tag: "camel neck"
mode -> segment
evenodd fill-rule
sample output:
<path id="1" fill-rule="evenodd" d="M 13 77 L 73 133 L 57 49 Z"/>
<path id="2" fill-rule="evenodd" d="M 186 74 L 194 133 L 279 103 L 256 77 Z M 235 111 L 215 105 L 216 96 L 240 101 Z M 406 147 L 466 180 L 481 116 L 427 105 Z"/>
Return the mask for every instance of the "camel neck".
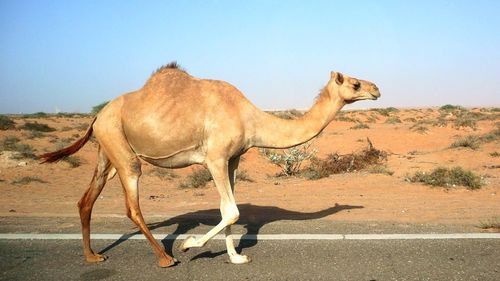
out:
<path id="1" fill-rule="evenodd" d="M 252 137 L 252 146 L 256 147 L 271 148 L 289 148 L 306 142 L 318 135 L 334 118 L 336 113 L 346 104 L 339 99 L 332 99 L 330 95 L 324 89 L 311 109 L 300 118 L 293 120 L 285 120 L 261 111 L 255 119 L 255 133 Z"/>

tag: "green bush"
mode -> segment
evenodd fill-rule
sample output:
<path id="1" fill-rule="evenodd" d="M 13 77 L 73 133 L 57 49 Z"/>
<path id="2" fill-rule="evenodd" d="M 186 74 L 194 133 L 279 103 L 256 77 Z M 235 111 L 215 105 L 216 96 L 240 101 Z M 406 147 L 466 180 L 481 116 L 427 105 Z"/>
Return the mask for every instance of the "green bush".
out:
<path id="1" fill-rule="evenodd" d="M 418 182 L 433 186 L 451 187 L 460 186 L 464 186 L 469 189 L 479 189 L 483 184 L 480 176 L 475 175 L 472 171 L 467 171 L 460 167 L 450 168 L 439 167 L 428 173 L 417 171 L 415 175 L 409 178 L 409 182 Z"/>
<path id="2" fill-rule="evenodd" d="M 19 128 L 29 131 L 47 132 L 51 132 L 56 131 L 56 129 L 49 126 L 47 124 L 35 122 L 27 122 Z"/>
<path id="3" fill-rule="evenodd" d="M 463 107 L 458 105 L 455 105 L 447 104 L 442 106 L 438 109 L 441 111 L 449 112 L 458 111 L 463 111 L 467 110 Z"/>
<path id="4" fill-rule="evenodd" d="M 94 115 L 98 114 L 102 109 L 103 108 L 110 102 L 108 101 L 102 103 L 92 107 L 91 114 Z"/>
<path id="5" fill-rule="evenodd" d="M 0 130 L 5 130 L 14 129 L 15 127 L 15 123 L 12 119 L 7 116 L 3 115 L 0 115 Z"/>
<path id="6" fill-rule="evenodd" d="M 47 117 L 48 115 L 47 113 L 43 112 L 35 112 L 37 113 L 28 114 L 24 114 L 23 117 L 26 118 L 40 118 Z"/>
<path id="7" fill-rule="evenodd" d="M 287 176 L 293 176 L 299 174 L 302 165 L 304 161 L 315 157 L 317 150 L 311 147 L 311 143 L 307 143 L 302 145 L 293 147 L 285 150 L 276 150 L 262 149 L 261 152 L 274 164 L 280 167 L 281 171 L 280 175 Z"/>

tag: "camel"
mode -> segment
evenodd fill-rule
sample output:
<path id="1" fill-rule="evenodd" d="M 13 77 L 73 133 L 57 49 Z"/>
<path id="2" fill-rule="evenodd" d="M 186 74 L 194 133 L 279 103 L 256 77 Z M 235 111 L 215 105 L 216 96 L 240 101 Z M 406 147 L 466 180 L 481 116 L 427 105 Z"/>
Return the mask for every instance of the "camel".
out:
<path id="1" fill-rule="evenodd" d="M 158 69 L 139 90 L 122 95 L 109 102 L 94 118 L 85 134 L 72 145 L 57 151 L 40 155 L 43 162 L 55 162 L 76 152 L 94 135 L 99 145 L 97 165 L 89 187 L 78 203 L 82 227 L 83 251 L 87 262 L 103 262 L 107 257 L 93 251 L 90 244 L 90 224 L 92 208 L 106 182 L 117 173 L 124 189 L 127 214 L 149 241 L 158 258 L 159 267 L 168 267 L 176 264 L 177 260 L 167 254 L 152 235 L 145 222 L 139 204 L 139 179 L 141 175 L 141 161 L 165 168 L 179 168 L 197 164 L 204 165 L 210 172 L 220 197 L 221 221 L 201 238 L 189 237 L 180 246 L 182 252 L 194 247 L 202 247 L 215 235 L 224 230 L 227 253 L 231 262 L 235 264 L 249 263 L 250 258 L 236 252 L 230 228 L 239 218 L 239 211 L 234 198 L 235 177 L 241 155 L 253 147 L 264 148 L 288 148 L 307 142 L 316 136 L 333 120 L 335 115 L 344 105 L 360 100 L 375 100 L 381 95 L 375 83 L 350 77 L 341 73 L 332 71 L 328 83 L 324 86 L 311 109 L 300 118 L 293 120 L 285 120 L 260 110 L 244 97 L 236 87 L 224 81 L 200 79 L 191 76 L 174 61 Z"/>

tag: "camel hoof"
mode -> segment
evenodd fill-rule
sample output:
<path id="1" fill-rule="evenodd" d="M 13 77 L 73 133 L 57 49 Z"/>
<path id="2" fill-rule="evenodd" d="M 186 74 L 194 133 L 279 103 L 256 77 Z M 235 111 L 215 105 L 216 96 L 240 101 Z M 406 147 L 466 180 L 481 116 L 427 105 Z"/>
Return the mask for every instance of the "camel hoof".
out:
<path id="1" fill-rule="evenodd" d="M 174 265 L 178 262 L 177 259 L 173 258 L 163 258 L 159 260 L 159 266 L 163 268 L 169 267 Z"/>
<path id="2" fill-rule="evenodd" d="M 244 255 L 232 255 L 234 256 L 230 256 L 230 262 L 234 264 L 245 264 L 251 262 L 251 260 L 248 256 Z"/>
<path id="3" fill-rule="evenodd" d="M 104 255 L 99 254 L 95 254 L 91 256 L 87 256 L 86 259 L 87 262 L 94 263 L 105 261 L 108 257 Z"/>
<path id="4" fill-rule="evenodd" d="M 196 240 L 194 236 L 190 236 L 186 238 L 186 239 L 179 248 L 180 251 L 185 252 L 195 245 Z"/>

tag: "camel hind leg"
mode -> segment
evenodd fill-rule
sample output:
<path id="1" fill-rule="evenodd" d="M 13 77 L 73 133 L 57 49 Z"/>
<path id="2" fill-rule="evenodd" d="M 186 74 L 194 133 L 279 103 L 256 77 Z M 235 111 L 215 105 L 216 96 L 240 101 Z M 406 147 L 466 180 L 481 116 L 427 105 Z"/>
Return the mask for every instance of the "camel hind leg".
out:
<path id="1" fill-rule="evenodd" d="M 83 195 L 78 204 L 82 227 L 83 249 L 85 257 L 88 262 L 98 262 L 103 261 L 107 258 L 103 255 L 93 253 L 95 252 L 91 249 L 90 240 L 90 227 L 91 215 L 94 203 L 101 192 L 108 178 L 111 167 L 111 163 L 100 147 L 99 146 L 97 165 L 95 169 L 94 175 L 88 189 Z"/>
<path id="2" fill-rule="evenodd" d="M 130 147 L 120 128 L 111 126 L 101 129 L 98 123 L 95 129 L 96 136 L 109 159 L 113 167 L 110 172 L 110 176 L 116 172 L 121 181 L 125 195 L 125 199 L 127 210 L 127 216 L 137 225 L 140 230 L 149 241 L 158 258 L 158 264 L 162 267 L 168 267 L 175 264 L 176 260 L 167 254 L 155 239 L 148 228 L 144 220 L 139 203 L 139 179 L 141 175 L 141 165 L 140 161 Z"/>

